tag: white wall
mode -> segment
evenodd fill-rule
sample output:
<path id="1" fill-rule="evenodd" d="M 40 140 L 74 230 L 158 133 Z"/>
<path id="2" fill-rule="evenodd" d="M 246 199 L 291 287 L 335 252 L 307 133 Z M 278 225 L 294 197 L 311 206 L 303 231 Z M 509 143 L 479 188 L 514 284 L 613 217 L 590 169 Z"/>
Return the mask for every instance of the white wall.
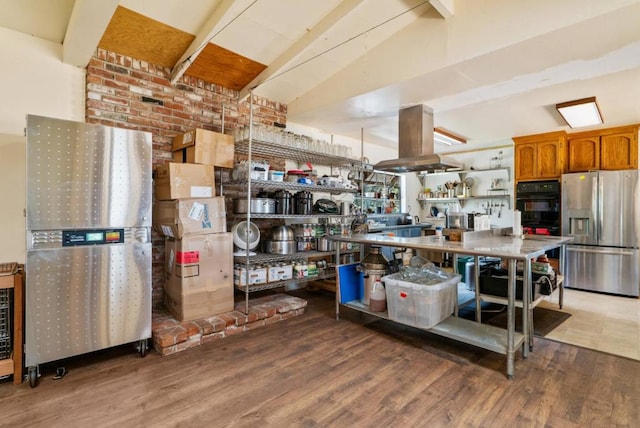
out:
<path id="1" fill-rule="evenodd" d="M 0 158 L 0 196 L 2 203 L 0 210 L 0 262 L 25 262 L 25 223 L 23 214 L 25 206 L 25 146 L 24 131 L 26 114 L 32 114 L 79 121 L 84 121 L 84 106 L 85 70 L 61 63 L 62 46 L 54 43 L 2 28 L 0 28 L 0 56 L 4 65 L 0 68 Z"/>
<path id="2" fill-rule="evenodd" d="M 477 196 L 490 194 L 491 182 L 493 178 L 502 178 L 510 196 L 509 200 L 501 199 L 482 199 L 465 201 L 464 206 L 457 204 L 418 202 L 418 193 L 425 191 L 415 173 L 407 174 L 407 187 L 408 199 L 410 207 L 409 212 L 413 215 L 418 215 L 421 221 L 429 221 L 431 207 L 436 206 L 442 213 L 447 209 L 457 209 L 468 213 L 477 212 L 484 214 L 485 210 L 484 204 L 492 203 L 497 204 L 504 202 L 502 209 L 498 207 L 492 209 L 491 220 L 492 227 L 511 227 L 513 220 L 514 198 L 514 152 L 512 142 L 508 141 L 494 145 L 499 148 L 492 148 L 463 153 L 451 153 L 446 155 L 464 164 L 466 171 L 472 168 L 479 169 L 487 169 L 491 167 L 491 158 L 497 157 L 499 152 L 502 151 L 502 158 L 501 165 L 510 167 L 510 174 L 506 171 L 470 172 L 466 176 L 474 179 L 473 195 Z M 459 174 L 454 173 L 430 175 L 424 184 L 435 192 L 438 185 L 443 185 L 448 181 L 460 180 Z"/>

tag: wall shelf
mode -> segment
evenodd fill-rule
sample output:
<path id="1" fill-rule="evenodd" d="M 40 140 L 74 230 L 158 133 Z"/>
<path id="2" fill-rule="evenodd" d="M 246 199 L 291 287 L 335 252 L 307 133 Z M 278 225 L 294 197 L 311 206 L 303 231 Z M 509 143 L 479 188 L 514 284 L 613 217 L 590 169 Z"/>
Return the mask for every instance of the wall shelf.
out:
<path id="1" fill-rule="evenodd" d="M 507 205 L 510 209 L 511 196 L 507 194 L 498 194 L 494 195 L 472 196 L 468 197 L 446 198 L 433 198 L 417 199 L 421 206 L 425 203 L 452 203 L 459 202 L 463 207 L 465 202 L 473 200 L 490 200 L 501 199 L 507 201 Z"/>
<path id="2" fill-rule="evenodd" d="M 467 174 L 474 173 L 494 172 L 499 171 L 507 171 L 507 181 L 511 181 L 511 167 L 499 167 L 501 168 L 473 169 L 467 169 L 454 171 L 432 172 L 417 172 L 418 177 L 424 185 L 423 180 L 431 176 L 435 176 L 447 174 L 458 174 L 462 180 Z"/>

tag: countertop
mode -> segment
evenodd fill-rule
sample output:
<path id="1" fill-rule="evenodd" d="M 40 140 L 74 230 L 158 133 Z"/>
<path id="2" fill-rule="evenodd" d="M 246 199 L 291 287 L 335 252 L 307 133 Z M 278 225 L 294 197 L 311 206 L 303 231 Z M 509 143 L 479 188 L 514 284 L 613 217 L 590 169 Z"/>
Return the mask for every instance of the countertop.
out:
<path id="1" fill-rule="evenodd" d="M 376 245 L 431 250 L 459 254 L 484 256 L 488 255 L 497 257 L 524 260 L 533 258 L 543 254 L 547 251 L 561 246 L 572 241 L 573 237 L 532 235 L 531 237 L 526 236 L 522 238 L 499 234 L 486 231 L 487 233 L 479 233 L 472 238 L 461 242 L 444 240 L 439 240 L 432 236 L 426 237 L 404 237 L 388 236 L 383 233 L 361 234 L 354 234 L 345 236 L 337 235 L 330 236 L 329 238 L 336 241 L 352 242 Z"/>
<path id="2" fill-rule="evenodd" d="M 433 227 L 433 225 L 429 223 L 416 223 L 418 224 L 402 225 L 397 225 L 385 226 L 381 228 L 376 230 L 386 231 L 387 230 L 394 230 L 412 228 L 423 228 L 429 229 Z"/>

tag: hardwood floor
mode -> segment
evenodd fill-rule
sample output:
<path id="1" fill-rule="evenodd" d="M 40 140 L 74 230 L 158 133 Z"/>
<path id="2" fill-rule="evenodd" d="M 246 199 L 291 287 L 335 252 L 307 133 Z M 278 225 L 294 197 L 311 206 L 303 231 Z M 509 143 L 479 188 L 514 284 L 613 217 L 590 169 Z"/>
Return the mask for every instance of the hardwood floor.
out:
<path id="1" fill-rule="evenodd" d="M 305 315 L 165 357 L 152 352 L 142 360 L 127 346 L 68 360 L 65 365 L 69 373 L 61 380 L 51 380 L 56 368 L 45 365 L 39 387 L 32 389 L 26 383 L 16 386 L 6 381 L 0 384 L 0 425 L 13 427 L 194 426 L 218 427 L 237 426 L 429 426 L 487 426 L 563 426 L 638 426 L 640 419 L 640 362 L 574 346 L 536 338 L 536 348 L 526 361 L 517 355 L 514 380 L 506 379 L 504 356 L 446 340 L 423 331 L 380 320 L 343 308 L 341 321 L 335 321 L 333 295 L 323 291 L 313 293 L 301 290 L 291 293 L 310 300 Z"/>

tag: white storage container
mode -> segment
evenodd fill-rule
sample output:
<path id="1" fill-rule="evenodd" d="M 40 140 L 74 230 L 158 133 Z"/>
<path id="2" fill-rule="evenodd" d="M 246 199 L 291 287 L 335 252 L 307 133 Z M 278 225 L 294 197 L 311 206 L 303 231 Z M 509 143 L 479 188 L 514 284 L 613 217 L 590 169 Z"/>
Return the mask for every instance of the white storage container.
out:
<path id="1" fill-rule="evenodd" d="M 397 322 L 425 329 L 431 328 L 453 314 L 456 303 L 457 293 L 457 286 L 462 276 L 456 275 L 445 281 L 434 285 L 423 285 L 402 280 L 402 272 L 382 277 L 386 289 L 388 314 L 390 319 Z"/>
<path id="2" fill-rule="evenodd" d="M 270 181 L 274 181 L 283 182 L 285 174 L 284 171 L 278 171 L 270 170 L 268 173 L 269 179 Z"/>
<path id="3" fill-rule="evenodd" d="M 259 266 L 259 267 L 250 268 L 249 272 L 249 276 L 248 280 L 250 285 L 262 284 L 267 282 L 267 268 Z M 234 269 L 234 285 L 245 286 L 247 285 L 247 277 L 246 268 L 241 266 L 236 266 Z"/>
<path id="4" fill-rule="evenodd" d="M 288 280 L 293 278 L 293 264 L 279 264 L 274 266 L 270 266 L 267 273 L 267 282 L 274 282 Z"/>

